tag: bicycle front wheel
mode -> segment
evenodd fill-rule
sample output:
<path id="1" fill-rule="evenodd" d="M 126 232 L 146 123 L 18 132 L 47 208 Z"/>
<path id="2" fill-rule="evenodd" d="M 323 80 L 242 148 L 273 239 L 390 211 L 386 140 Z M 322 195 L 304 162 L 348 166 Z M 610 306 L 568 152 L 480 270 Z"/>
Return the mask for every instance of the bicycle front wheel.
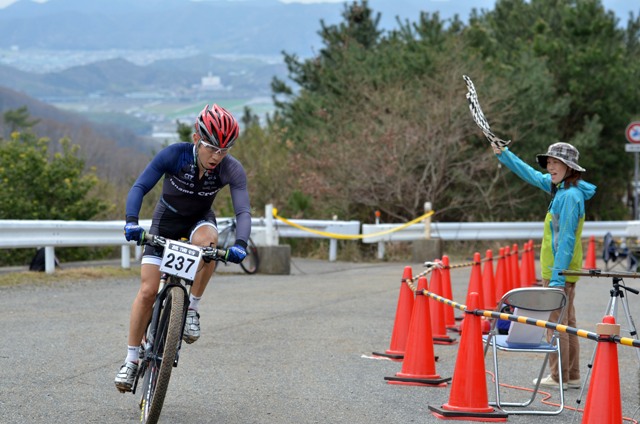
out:
<path id="1" fill-rule="evenodd" d="M 154 424 L 158 421 L 163 404 L 180 340 L 184 314 L 184 291 L 179 287 L 172 287 L 168 293 L 158 323 L 158 327 L 152 351 L 152 358 L 144 375 L 141 408 L 141 422 L 145 424 Z"/>
<path id="2" fill-rule="evenodd" d="M 247 255 L 244 260 L 240 264 L 241 268 L 248 274 L 254 274 L 258 271 L 259 265 L 259 259 L 258 250 L 253 241 L 249 238 L 246 251 Z"/>

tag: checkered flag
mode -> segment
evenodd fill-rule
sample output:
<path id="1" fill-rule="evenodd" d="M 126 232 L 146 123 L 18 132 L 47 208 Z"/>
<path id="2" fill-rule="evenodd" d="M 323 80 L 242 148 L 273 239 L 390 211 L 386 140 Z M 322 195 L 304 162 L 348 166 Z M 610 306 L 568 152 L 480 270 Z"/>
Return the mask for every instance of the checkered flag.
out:
<path id="1" fill-rule="evenodd" d="M 474 120 L 491 144 L 500 148 L 506 147 L 511 141 L 509 140 L 506 141 L 499 138 L 492 132 L 479 103 L 476 90 L 472 81 L 467 75 L 463 75 L 463 79 L 465 80 L 468 90 L 466 97 L 468 100 L 471 113 Z"/>

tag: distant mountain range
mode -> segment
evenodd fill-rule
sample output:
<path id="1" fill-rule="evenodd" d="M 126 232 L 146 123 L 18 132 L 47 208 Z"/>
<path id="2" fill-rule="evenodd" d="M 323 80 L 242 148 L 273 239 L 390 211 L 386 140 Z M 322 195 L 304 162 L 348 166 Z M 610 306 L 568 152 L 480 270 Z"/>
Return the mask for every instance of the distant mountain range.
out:
<path id="1" fill-rule="evenodd" d="M 160 90 L 179 93 L 201 84 L 201 78 L 211 73 L 222 78 L 222 85 L 234 88 L 234 96 L 270 96 L 270 82 L 274 76 L 285 77 L 286 69 L 284 63 L 271 64 L 257 59 L 228 60 L 201 55 L 186 58 L 161 60 L 145 66 L 136 65 L 126 60 L 117 58 L 69 68 L 62 71 L 43 74 L 21 71 L 9 66 L 0 65 L 0 86 L 6 86 L 42 100 L 46 100 L 95 95 L 123 96 L 134 92 Z"/>

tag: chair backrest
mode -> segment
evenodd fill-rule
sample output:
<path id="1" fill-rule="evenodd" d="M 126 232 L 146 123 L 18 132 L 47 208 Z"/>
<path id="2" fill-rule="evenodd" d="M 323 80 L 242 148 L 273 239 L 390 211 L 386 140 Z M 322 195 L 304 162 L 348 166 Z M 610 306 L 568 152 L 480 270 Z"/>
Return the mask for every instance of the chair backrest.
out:
<path id="1" fill-rule="evenodd" d="M 525 324 L 515 322 L 511 322 L 506 340 L 506 342 L 510 344 L 527 345 L 539 345 L 544 337 L 546 328 Z M 520 308 L 515 308 L 513 314 L 515 315 L 524 316 L 535 319 L 548 321 L 550 312 L 546 311 L 540 311 L 520 310 Z"/>
<path id="2" fill-rule="evenodd" d="M 555 288 L 518 288 L 505 293 L 499 305 L 510 305 L 514 310 L 513 315 L 525 316 L 534 319 L 548 321 L 551 312 L 563 309 L 567 302 L 564 290 Z M 522 323 L 512 322 L 509 331 L 506 341 L 511 344 L 528 345 L 538 345 L 544 336 L 546 328 Z M 561 313 L 558 322 L 561 318 L 563 313 Z"/>

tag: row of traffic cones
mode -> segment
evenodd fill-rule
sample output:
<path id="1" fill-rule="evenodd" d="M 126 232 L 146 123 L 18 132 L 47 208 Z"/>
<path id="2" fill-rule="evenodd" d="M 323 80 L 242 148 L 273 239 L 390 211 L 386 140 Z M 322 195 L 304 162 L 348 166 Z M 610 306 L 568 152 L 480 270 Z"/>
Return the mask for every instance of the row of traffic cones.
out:
<path id="1" fill-rule="evenodd" d="M 489 309 L 493 308 L 505 293 L 512 289 L 522 287 L 529 287 L 538 284 L 535 268 L 535 253 L 533 240 L 529 240 L 523 246 L 520 262 L 518 262 L 518 245 L 514 243 L 511 247 L 507 246 L 499 249 L 499 255 L 495 275 L 492 269 L 493 255 L 491 250 L 487 250 L 485 258 L 485 268 L 483 274 L 484 302 L 484 306 Z M 590 235 L 584 266 L 585 269 L 596 269 L 595 237 Z"/>
<path id="2" fill-rule="evenodd" d="M 537 284 L 535 265 L 535 256 L 533 240 L 529 240 L 523 246 L 520 262 L 518 262 L 518 245 L 515 244 L 511 247 L 507 246 L 499 249 L 499 252 L 493 286 L 493 297 L 484 297 L 488 300 L 485 305 L 490 309 L 496 306 L 498 302 L 506 292 L 515 288 L 524 287 L 529 287 Z M 486 262 L 490 262 L 493 254 L 488 250 L 486 256 Z M 488 271 L 485 271 L 484 284 L 487 285 Z"/>
<path id="3" fill-rule="evenodd" d="M 455 339 L 448 337 L 446 328 L 445 305 L 423 295 L 427 288 L 427 278 L 423 276 L 418 279 L 415 296 L 409 285 L 413 282 L 411 267 L 405 267 L 401 283 L 400 291 L 393 332 L 389 349 L 384 352 L 373 352 L 374 356 L 385 357 L 395 361 L 403 361 L 402 370 L 393 377 L 385 377 L 389 384 L 410 385 L 423 385 L 444 387 L 451 378 L 444 378 L 436 373 L 435 364 L 437 359 L 434 354 L 434 344 L 453 344 L 457 342 Z M 447 291 L 443 286 L 443 281 L 449 284 L 448 291 L 451 292 L 449 270 L 437 267 L 433 270 L 429 291 L 443 296 Z"/>
<path id="4" fill-rule="evenodd" d="M 480 265 L 482 261 L 478 252 L 474 253 L 474 263 L 467 293 L 475 292 L 479 294 L 479 309 L 494 309 L 503 294 L 514 288 L 524 286 L 530 286 L 536 284 L 535 267 L 535 257 L 532 239 L 524 245 L 520 264 L 518 264 L 518 246 L 500 248 L 495 275 L 493 271 L 493 255 L 491 250 L 487 250 L 484 262 L 484 270 Z M 385 357 L 395 361 L 402 361 L 404 357 L 404 348 L 406 344 L 414 305 L 414 295 L 409 285 L 413 280 L 411 267 L 406 266 L 403 273 L 390 346 L 385 352 L 373 352 L 375 356 Z M 453 344 L 457 341 L 447 335 L 447 330 L 460 331 L 461 327 L 457 325 L 453 309 L 433 299 L 430 299 L 430 317 L 432 333 L 431 338 L 435 344 Z M 444 255 L 441 262 L 441 267 L 433 271 L 432 280 L 428 291 L 448 299 L 452 299 L 452 294 L 449 257 Z M 484 322 L 482 328 L 486 331 L 488 327 L 488 322 Z"/>
<path id="5" fill-rule="evenodd" d="M 427 288 L 427 277 L 419 277 L 415 297 L 409 296 L 406 290 L 412 291 L 407 283 L 412 281 L 410 267 L 405 267 L 401 284 L 398 307 L 394 324 L 394 331 L 404 331 L 407 311 L 411 307 L 411 314 L 406 335 L 396 333 L 392 337 L 392 344 L 386 352 L 373 354 L 403 361 L 402 370 L 391 377 L 384 377 L 388 384 L 446 387 L 448 382 L 452 381 L 449 402 L 439 407 L 428 406 L 435 416 L 443 419 L 493 421 L 506 421 L 507 414 L 488 405 L 482 335 L 482 317 L 468 313 L 464 320 L 464 330 L 462 334 L 453 379 L 440 376 L 436 371 L 434 345 L 443 339 L 456 341 L 446 336 L 445 304 L 422 294 Z M 443 294 L 450 289 L 450 280 L 448 258 L 443 257 L 443 267 L 433 268 L 429 292 L 451 299 Z M 475 254 L 467 301 L 470 311 L 480 309 L 480 294 L 471 291 L 482 286 L 480 255 Z M 403 339 L 407 342 L 404 348 L 397 342 Z M 455 323 L 451 314 L 449 323 Z"/>
<path id="6" fill-rule="evenodd" d="M 465 320 L 465 330 L 462 335 L 454 371 L 449 401 L 439 407 L 429 405 L 429 409 L 436 418 L 448 420 L 486 421 L 494 422 L 507 421 L 508 414 L 501 410 L 491 407 L 488 402 L 481 324 L 481 317 L 472 313 L 477 307 L 480 296 L 476 292 L 469 294 L 467 308 L 470 313 Z M 613 316 L 605 316 L 602 323 L 596 325 L 599 338 L 593 365 L 593 369 L 582 420 L 582 424 L 618 424 L 623 422 L 617 347 L 611 338 L 620 334 L 620 327 Z"/>
<path id="7" fill-rule="evenodd" d="M 389 348 L 383 352 L 373 352 L 373 356 L 384 357 L 399 362 L 403 361 L 405 356 L 405 350 L 408 340 L 415 307 L 415 303 L 418 298 L 414 294 L 409 284 L 413 282 L 411 266 L 407 266 L 404 270 L 401 282 L 393 329 Z M 456 329 L 455 317 L 452 308 L 444 307 L 446 305 L 429 298 L 427 307 L 430 332 L 429 339 L 436 344 L 453 344 L 457 341 L 447 335 L 447 329 Z M 435 268 L 433 274 L 429 291 L 451 300 L 452 293 L 448 256 L 443 256 L 442 263 L 442 268 Z M 418 284 L 424 279 L 424 289 L 427 289 L 426 278 L 420 277 Z M 416 293 L 421 293 L 419 286 Z M 424 320 L 425 316 L 420 318 Z"/>
<path id="8" fill-rule="evenodd" d="M 441 419 L 477 421 L 506 421 L 507 414 L 489 405 L 488 399 L 482 336 L 483 318 L 472 311 L 484 309 L 480 300 L 487 299 L 475 290 L 489 289 L 487 265 L 490 261 L 485 261 L 485 269 L 481 269 L 480 254 L 475 253 L 467 297 L 467 308 L 453 378 L 443 378 L 436 372 L 433 346 L 443 327 L 455 321 L 452 314 L 447 318 L 446 310 L 453 312 L 453 308 L 422 295 L 427 288 L 427 277 L 419 277 L 415 295 L 408 283 L 412 281 L 411 267 L 405 267 L 398 302 L 398 307 L 390 349 L 379 355 L 403 362 L 402 370 L 392 377 L 384 377 L 389 384 L 446 387 L 451 380 L 451 390 L 449 401 L 439 407 L 428 405 L 432 414 Z M 621 407 L 619 377 L 616 344 L 610 341 L 611 335 L 620 333 L 613 317 L 606 316 L 598 327 L 598 334 L 603 335 L 597 347 L 592 377 L 582 423 L 621 423 Z M 451 290 L 448 257 L 443 257 L 443 268 L 433 269 L 429 291 L 449 299 L 453 297 L 446 292 Z"/>
<path id="9" fill-rule="evenodd" d="M 385 377 L 389 384 L 416 385 L 424 385 L 444 387 L 451 378 L 443 378 L 436 373 L 435 364 L 435 359 L 432 334 L 430 307 L 429 300 L 423 294 L 427 287 L 427 277 L 419 277 L 418 282 L 415 301 L 410 322 L 409 331 L 403 362 L 402 370 L 393 377 Z M 436 270 L 432 279 L 432 286 L 436 274 L 440 270 Z"/>
<path id="10" fill-rule="evenodd" d="M 413 281 L 412 274 L 412 267 L 406 266 L 404 270 L 400 284 L 400 289 L 391 339 L 389 348 L 384 352 L 373 352 L 373 356 L 384 357 L 396 361 L 402 361 L 404 358 L 405 350 L 414 304 L 414 295 L 408 283 Z"/>

